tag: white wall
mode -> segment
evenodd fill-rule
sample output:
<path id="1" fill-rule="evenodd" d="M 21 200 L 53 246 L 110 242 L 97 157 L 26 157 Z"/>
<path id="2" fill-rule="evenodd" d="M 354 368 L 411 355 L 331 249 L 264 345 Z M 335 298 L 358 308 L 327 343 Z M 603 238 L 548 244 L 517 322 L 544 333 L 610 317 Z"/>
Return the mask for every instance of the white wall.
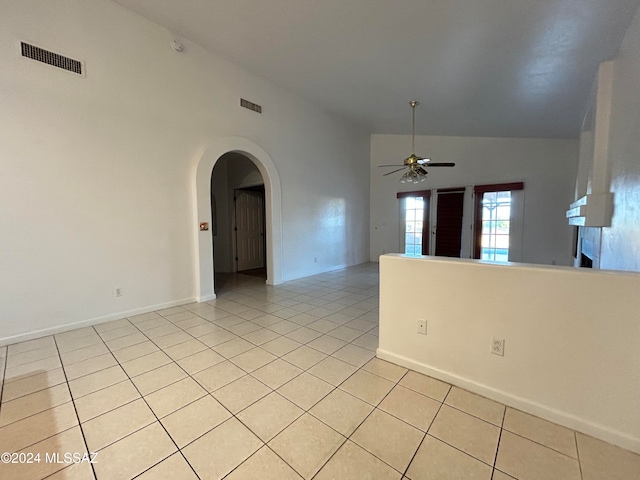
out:
<path id="1" fill-rule="evenodd" d="M 229 166 L 228 177 L 228 182 L 229 188 L 235 188 L 265 184 L 259 170 L 255 164 L 248 158 L 238 154 L 232 153 L 225 155 Z"/>
<path id="2" fill-rule="evenodd" d="M 207 145 L 221 137 L 242 136 L 263 148 L 275 162 L 282 186 L 283 251 L 287 252 L 282 274 L 286 280 L 368 260 L 368 179 L 360 174 L 369 163 L 369 133 L 184 40 L 185 50 L 181 54 L 170 49 L 173 34 L 108 0 L 80 1 L 0 0 L 0 155 L 0 226 L 2 233 L 0 255 L 0 344 L 17 340 L 19 335 L 86 321 L 114 318 L 130 313 L 195 298 L 196 261 L 193 189 L 196 164 Z M 17 44 L 20 39 L 86 62 L 86 78 L 19 57 Z M 239 107 L 240 96 L 263 105 L 263 115 Z M 112 292 L 114 287 L 122 287 L 124 295 L 115 299 Z"/>
<path id="3" fill-rule="evenodd" d="M 400 135 L 371 135 L 371 261 L 376 261 L 383 252 L 399 252 L 399 207 L 396 192 L 459 186 L 468 186 L 519 181 L 524 181 L 523 261 L 530 263 L 570 265 L 572 233 L 564 215 L 567 207 L 573 200 L 578 153 L 578 140 L 573 140 L 416 136 L 416 154 L 428 156 L 433 162 L 456 162 L 455 168 L 431 168 L 426 181 L 418 185 L 406 185 L 398 182 L 401 172 L 386 177 L 382 175 L 392 169 L 377 167 L 383 164 L 400 164 L 410 154 L 411 137 Z"/>
<path id="4" fill-rule="evenodd" d="M 614 211 L 611 227 L 602 229 L 602 235 L 600 263 L 601 268 L 621 270 L 640 271 L 640 134 L 640 60 L 640 10 L 638 10 L 626 35 L 614 64 L 614 77 L 609 146 L 609 159 L 611 183 L 610 189 L 614 196 Z"/>
<path id="5" fill-rule="evenodd" d="M 518 264 L 504 265 L 483 264 L 479 261 L 430 257 L 410 258 L 399 255 L 385 255 L 380 258 L 380 339 L 378 356 L 454 384 L 528 412 L 633 450 L 640 452 L 640 331 L 638 323 L 640 275 L 581 269 Z M 501 357 L 490 353 L 492 336 L 505 339 L 505 355 Z M 427 319 L 427 336 L 416 334 L 417 317 Z M 408 287 L 414 287 L 416 295 L 407 302 Z"/>
<path id="6" fill-rule="evenodd" d="M 211 177 L 211 195 L 215 200 L 215 211 L 216 223 L 215 234 L 212 230 L 213 239 L 214 261 L 216 271 L 223 272 L 233 272 L 233 267 L 231 257 L 231 238 L 230 231 L 231 227 L 230 214 L 230 208 L 228 190 L 228 169 L 229 163 L 224 159 L 230 154 L 226 154 L 215 164 Z M 214 213 L 212 209 L 212 223 Z"/>

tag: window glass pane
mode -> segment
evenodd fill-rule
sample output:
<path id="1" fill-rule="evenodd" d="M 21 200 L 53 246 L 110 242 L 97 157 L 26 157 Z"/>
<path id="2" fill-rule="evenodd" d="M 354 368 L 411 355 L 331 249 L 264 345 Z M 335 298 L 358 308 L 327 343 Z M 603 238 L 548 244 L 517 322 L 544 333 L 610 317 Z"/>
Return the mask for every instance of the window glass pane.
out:
<path id="1" fill-rule="evenodd" d="M 507 235 L 509 234 L 510 222 L 508 221 L 499 221 L 497 222 L 496 223 L 496 232 L 499 234 L 503 234 Z"/>
<path id="2" fill-rule="evenodd" d="M 509 236 L 507 235 L 496 235 L 494 238 L 496 239 L 496 243 L 495 246 L 500 249 L 507 249 L 508 251 L 509 245 Z"/>
<path id="3" fill-rule="evenodd" d="M 411 222 L 415 221 L 415 210 L 411 209 L 410 210 L 406 210 L 405 217 L 406 222 Z"/>
<path id="4" fill-rule="evenodd" d="M 499 262 L 508 262 L 508 250 L 506 249 L 499 249 L 501 250 L 496 250 L 495 257 L 494 261 Z"/>
<path id="5" fill-rule="evenodd" d="M 413 233 L 406 233 L 405 236 L 405 244 L 408 245 L 412 244 L 414 243 L 413 238 L 414 238 Z"/>
<path id="6" fill-rule="evenodd" d="M 510 218 L 510 205 L 501 205 L 497 207 L 497 219 L 502 220 L 509 220 Z"/>
<path id="7" fill-rule="evenodd" d="M 495 203 L 496 201 L 497 193 L 495 192 L 485 192 L 483 196 L 483 203 Z"/>
<path id="8" fill-rule="evenodd" d="M 417 196 L 415 197 L 406 197 L 402 199 L 403 212 L 404 218 L 404 253 L 408 255 L 422 255 L 422 241 L 423 229 L 428 228 L 428 224 L 424 224 L 424 219 L 428 212 L 426 210 L 429 204 L 428 197 Z"/>

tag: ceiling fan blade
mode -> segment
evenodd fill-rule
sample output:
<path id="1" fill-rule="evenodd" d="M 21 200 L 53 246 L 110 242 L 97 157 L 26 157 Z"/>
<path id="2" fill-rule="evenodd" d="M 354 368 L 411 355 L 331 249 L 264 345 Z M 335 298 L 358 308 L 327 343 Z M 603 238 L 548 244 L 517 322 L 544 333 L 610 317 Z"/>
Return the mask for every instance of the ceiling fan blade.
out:
<path id="1" fill-rule="evenodd" d="M 404 165 L 399 164 L 395 164 L 393 165 L 380 165 L 377 167 L 399 167 Z"/>
<path id="2" fill-rule="evenodd" d="M 424 168 L 420 166 L 421 167 L 417 167 L 417 170 L 421 173 L 426 176 L 428 173 Z"/>
<path id="3" fill-rule="evenodd" d="M 391 175 L 392 174 L 400 171 L 405 169 L 407 167 L 403 167 L 398 169 L 384 174 L 383 176 Z"/>
<path id="4" fill-rule="evenodd" d="M 430 167 L 454 167 L 455 165 L 455 163 L 451 162 L 439 162 L 435 163 L 429 163 L 423 166 Z"/>

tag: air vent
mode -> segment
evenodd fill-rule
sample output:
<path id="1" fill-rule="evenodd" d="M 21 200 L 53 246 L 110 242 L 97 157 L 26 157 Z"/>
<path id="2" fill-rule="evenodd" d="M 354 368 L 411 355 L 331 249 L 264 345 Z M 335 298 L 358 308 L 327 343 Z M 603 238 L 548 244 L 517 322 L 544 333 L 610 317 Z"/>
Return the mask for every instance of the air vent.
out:
<path id="1" fill-rule="evenodd" d="M 75 60 L 55 53 L 21 41 L 21 52 L 22 56 L 78 74 L 83 76 L 83 66 L 81 61 Z"/>
<path id="2" fill-rule="evenodd" d="M 243 107 L 253 111 L 261 114 L 262 112 L 262 106 L 259 105 L 241 98 L 240 103 L 241 107 Z"/>

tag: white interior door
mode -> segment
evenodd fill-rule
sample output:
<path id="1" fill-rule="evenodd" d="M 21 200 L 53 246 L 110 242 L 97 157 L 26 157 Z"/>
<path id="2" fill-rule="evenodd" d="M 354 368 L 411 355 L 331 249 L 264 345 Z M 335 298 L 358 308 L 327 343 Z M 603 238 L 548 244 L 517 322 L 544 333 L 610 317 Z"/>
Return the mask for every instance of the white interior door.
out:
<path id="1" fill-rule="evenodd" d="M 247 190 L 237 190 L 235 198 L 237 271 L 247 270 L 264 267 L 265 263 L 264 246 L 264 198 L 262 192 Z"/>

